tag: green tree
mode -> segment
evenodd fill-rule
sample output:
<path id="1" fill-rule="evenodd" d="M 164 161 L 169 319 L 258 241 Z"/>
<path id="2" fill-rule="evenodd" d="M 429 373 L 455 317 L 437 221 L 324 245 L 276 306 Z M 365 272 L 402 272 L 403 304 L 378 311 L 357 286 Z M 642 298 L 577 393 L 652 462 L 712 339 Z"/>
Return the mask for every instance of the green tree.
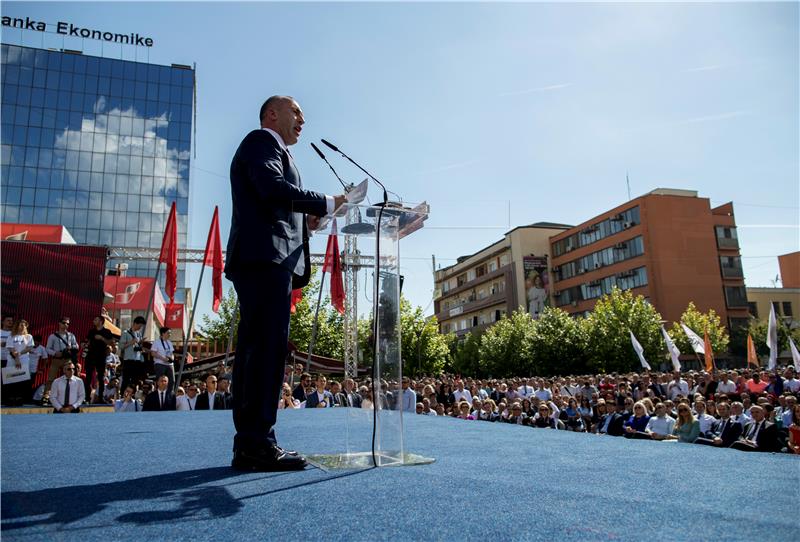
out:
<path id="1" fill-rule="evenodd" d="M 533 332 L 531 337 L 533 357 L 533 374 L 549 375 L 560 374 L 583 374 L 587 367 L 587 336 L 586 327 L 583 320 L 574 318 L 561 309 L 546 307 L 538 319 L 534 321 Z"/>
<path id="2" fill-rule="evenodd" d="M 645 356 L 651 366 L 655 365 L 654 361 L 659 360 L 663 357 L 665 349 L 660 331 L 661 315 L 641 296 L 634 296 L 629 290 L 623 291 L 615 287 L 612 292 L 599 299 L 593 311 L 586 320 L 589 361 L 591 369 L 595 371 L 618 372 L 625 372 L 641 368 L 640 362 L 632 346 L 629 332 L 632 331 L 644 349 Z"/>
<path id="3" fill-rule="evenodd" d="M 680 324 L 683 323 L 702 338 L 707 330 L 709 338 L 714 353 L 722 353 L 727 351 L 729 343 L 729 338 L 726 327 L 722 324 L 719 316 L 712 308 L 706 313 L 699 312 L 692 301 L 683 313 L 679 323 L 674 323 L 669 333 L 675 344 L 682 353 L 689 354 L 694 352 L 686 334 Z"/>
<path id="4" fill-rule="evenodd" d="M 211 342 L 226 344 L 229 338 L 231 326 L 238 325 L 238 301 L 235 290 L 232 286 L 224 295 L 221 301 L 218 312 L 211 317 L 205 313 L 202 317 L 202 323 L 198 326 L 202 334 Z M 236 344 L 238 333 L 238 328 L 234 330 L 234 337 L 233 344 Z"/>
<path id="5" fill-rule="evenodd" d="M 533 321 L 524 309 L 518 309 L 509 318 L 505 317 L 490 327 L 481 335 L 479 353 L 481 363 L 487 373 L 495 377 L 505 377 L 515 375 L 525 375 L 532 374 L 532 353 Z"/>
<path id="6" fill-rule="evenodd" d="M 750 325 L 748 331 L 753 339 L 757 354 L 760 356 L 768 356 L 770 352 L 766 342 L 767 338 L 768 324 L 768 320 L 761 320 L 751 319 Z M 777 326 L 777 330 L 779 351 L 782 352 L 789 350 L 789 339 L 790 333 L 796 345 L 800 348 L 800 328 L 790 331 L 785 324 L 778 319 Z M 746 334 L 743 339 L 746 341 Z"/>
<path id="7" fill-rule="evenodd" d="M 344 348 L 343 340 L 343 316 L 331 305 L 329 296 L 323 295 L 321 301 L 318 320 L 317 334 L 313 354 L 342 360 Z M 312 335 L 315 312 L 320 285 L 320 280 L 316 278 L 316 267 L 312 272 L 312 279 L 307 286 L 303 288 L 302 299 L 296 304 L 295 311 L 290 318 L 290 332 L 289 339 L 299 350 L 304 352 L 308 351 Z"/>
<path id="8" fill-rule="evenodd" d="M 439 333 L 436 317 L 425 318 L 422 307 L 412 308 L 410 304 L 405 298 L 401 298 L 400 316 L 401 328 L 401 353 L 404 364 L 404 374 L 414 375 L 424 373 L 439 373 L 445 366 L 450 354 L 447 338 Z"/>
<path id="9" fill-rule="evenodd" d="M 487 373 L 482 366 L 480 362 L 480 353 L 481 335 L 473 333 L 468 333 L 463 340 L 458 340 L 454 334 L 451 334 L 451 363 L 449 368 L 453 373 L 479 377 L 487 376 Z"/>

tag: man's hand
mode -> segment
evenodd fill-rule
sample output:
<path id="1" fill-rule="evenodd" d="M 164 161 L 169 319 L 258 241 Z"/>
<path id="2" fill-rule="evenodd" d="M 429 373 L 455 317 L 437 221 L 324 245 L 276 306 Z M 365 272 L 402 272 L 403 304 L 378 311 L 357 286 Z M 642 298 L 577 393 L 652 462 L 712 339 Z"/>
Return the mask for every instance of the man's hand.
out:
<path id="1" fill-rule="evenodd" d="M 314 231 L 318 229 L 320 224 L 321 218 L 313 215 L 307 215 L 306 220 L 307 218 L 307 226 L 309 230 Z"/>
<path id="2" fill-rule="evenodd" d="M 68 413 L 72 412 L 73 408 L 69 405 L 66 405 L 61 408 L 60 412 L 64 413 Z"/>

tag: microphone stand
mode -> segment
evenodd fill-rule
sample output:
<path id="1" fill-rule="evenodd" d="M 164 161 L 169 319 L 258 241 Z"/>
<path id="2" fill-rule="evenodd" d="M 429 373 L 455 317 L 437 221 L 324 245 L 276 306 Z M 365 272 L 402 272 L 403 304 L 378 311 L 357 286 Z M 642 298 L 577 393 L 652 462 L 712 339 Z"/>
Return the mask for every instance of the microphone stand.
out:
<path id="1" fill-rule="evenodd" d="M 371 453 L 374 467 L 378 467 L 375 449 L 377 422 L 377 412 L 381 405 L 381 388 L 378 369 L 378 349 L 379 345 L 378 326 L 379 294 L 380 270 L 380 230 L 384 210 L 388 204 L 388 195 L 385 185 L 351 158 L 325 139 L 321 139 L 322 143 L 341 155 L 379 185 L 383 191 L 383 202 L 379 206 L 376 221 L 376 235 L 373 296 L 373 356 L 372 379 L 373 403 L 373 425 Z"/>

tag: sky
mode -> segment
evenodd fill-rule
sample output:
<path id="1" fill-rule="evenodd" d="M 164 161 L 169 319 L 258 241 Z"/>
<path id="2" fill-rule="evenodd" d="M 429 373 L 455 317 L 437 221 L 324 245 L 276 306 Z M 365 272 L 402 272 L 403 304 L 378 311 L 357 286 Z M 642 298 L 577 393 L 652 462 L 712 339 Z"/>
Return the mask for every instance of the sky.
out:
<path id="1" fill-rule="evenodd" d="M 153 48 L 136 48 L 33 32 L 3 31 L 4 43 L 75 49 L 106 56 L 164 64 L 196 64 L 197 89 L 196 156 L 192 155 L 189 246 L 203 248 L 215 204 L 219 206 L 223 244 L 228 236 L 231 208 L 228 168 L 243 135 L 258 126 L 258 108 L 270 94 L 292 94 L 304 110 L 306 123 L 299 143 L 291 149 L 306 187 L 334 195 L 342 189 L 307 143 L 325 138 L 350 154 L 407 203 L 429 202 L 432 213 L 424 228 L 403 240 L 401 251 L 404 295 L 430 315 L 433 311 L 432 254 L 443 267 L 498 240 L 511 228 L 540 221 L 579 224 L 628 200 L 626 174 L 632 198 L 664 187 L 696 190 L 714 206 L 733 201 L 747 286 L 772 286 L 778 272 L 777 256 L 800 249 L 800 69 L 798 3 L 384 3 L 216 2 L 58 3 L 4 1 L 1 14 L 126 33 L 135 32 L 153 38 Z M 329 152 L 333 165 L 347 181 L 361 181 L 362 173 Z M 211 286 L 208 273 L 199 296 L 198 314 L 211 312 Z M 195 288 L 200 266 L 189 266 L 189 286 Z M 324 235 L 311 240 L 313 252 L 324 252 Z M 370 188 L 373 202 L 381 198 L 377 189 Z"/>

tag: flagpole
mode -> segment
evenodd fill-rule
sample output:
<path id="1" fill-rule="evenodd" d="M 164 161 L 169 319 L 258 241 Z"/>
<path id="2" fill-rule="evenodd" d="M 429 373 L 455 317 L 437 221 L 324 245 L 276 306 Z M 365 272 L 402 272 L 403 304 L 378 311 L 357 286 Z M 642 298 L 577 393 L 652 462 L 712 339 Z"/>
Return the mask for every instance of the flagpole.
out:
<path id="1" fill-rule="evenodd" d="M 204 263 L 201 267 L 201 271 L 196 291 L 191 314 L 187 331 L 186 340 L 184 340 L 181 362 L 178 377 L 175 381 L 175 391 L 181 381 L 188 349 L 188 340 L 193 324 L 198 301 L 199 299 L 199 293 L 203 278 L 204 272 L 206 266 Z"/>
<path id="2" fill-rule="evenodd" d="M 307 354 L 305 372 L 309 372 L 310 361 L 315 344 L 318 327 L 318 317 L 321 304 L 321 300 L 325 277 L 325 271 L 323 270 L 319 288 L 317 304 L 316 306 L 311 338 Z"/>
<path id="3" fill-rule="evenodd" d="M 159 260 L 156 270 L 154 278 L 154 284 L 152 289 L 146 311 L 145 316 L 146 325 L 153 311 L 152 310 L 153 305 L 155 296 L 156 288 L 158 288 L 158 280 L 162 264 L 163 263 Z"/>

